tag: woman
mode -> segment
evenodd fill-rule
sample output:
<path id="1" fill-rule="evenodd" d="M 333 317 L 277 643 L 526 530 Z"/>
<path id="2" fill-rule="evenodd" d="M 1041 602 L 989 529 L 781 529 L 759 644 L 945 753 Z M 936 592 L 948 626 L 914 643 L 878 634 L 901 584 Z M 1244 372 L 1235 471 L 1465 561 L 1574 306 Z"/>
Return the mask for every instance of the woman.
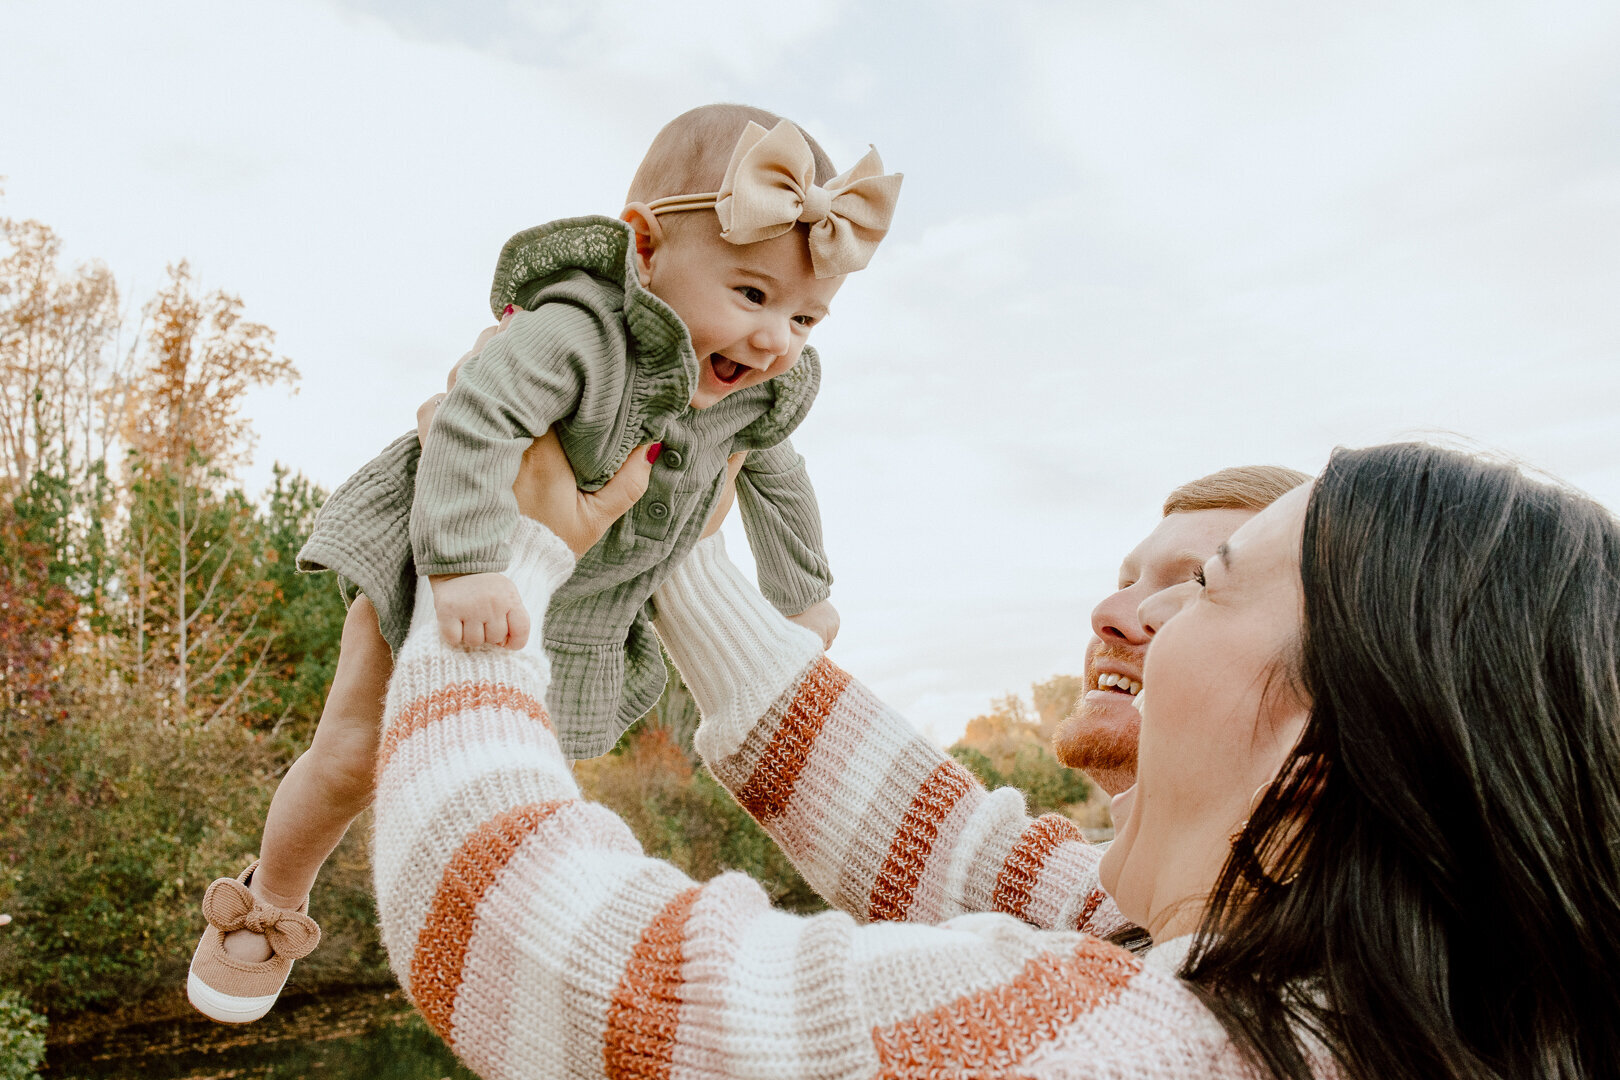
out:
<path id="1" fill-rule="evenodd" d="M 1160 943 L 1142 958 L 1068 927 L 1118 926 L 1094 884 L 1098 854 L 1051 822 L 1022 819 L 1015 795 L 982 793 L 822 655 L 815 636 L 786 623 L 735 573 L 716 537 L 704 542 L 657 597 L 659 630 L 705 714 L 699 750 L 840 911 L 805 919 L 772 911 L 752 881 L 729 874 L 701 886 L 644 855 L 612 813 L 582 801 L 544 720 L 545 660 L 535 653 L 453 651 L 439 641 L 426 589 L 389 693 L 377 806 L 376 891 L 394 969 L 428 1019 L 485 1076 L 1250 1076 L 1472 1077 L 1612 1075 L 1620 1058 L 1617 705 L 1620 701 L 1620 528 L 1600 506 L 1507 469 L 1428 446 L 1397 446 L 1337 453 L 1313 489 L 1291 494 L 1238 531 L 1196 584 L 1153 601 L 1138 786 L 1121 807 L 1125 823 L 1099 869 L 1121 912 Z M 638 455 L 598 497 L 579 495 L 552 439 L 538 441 L 523 501 L 536 519 L 516 537 L 513 576 L 535 612 L 582 552 L 645 488 L 647 469 Z"/>

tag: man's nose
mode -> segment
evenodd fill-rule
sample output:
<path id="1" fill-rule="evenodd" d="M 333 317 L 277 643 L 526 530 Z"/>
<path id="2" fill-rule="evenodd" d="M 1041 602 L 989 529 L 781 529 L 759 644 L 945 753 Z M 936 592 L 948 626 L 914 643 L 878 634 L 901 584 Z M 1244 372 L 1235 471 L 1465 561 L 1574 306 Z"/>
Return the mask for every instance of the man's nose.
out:
<path id="1" fill-rule="evenodd" d="M 1138 617 L 1139 602 L 1136 588 L 1132 586 L 1119 590 L 1099 603 L 1092 613 L 1092 628 L 1097 637 L 1104 641 L 1123 642 L 1134 645 L 1144 645 L 1151 636 L 1142 625 Z"/>
<path id="2" fill-rule="evenodd" d="M 1181 610 L 1197 591 L 1197 584 L 1189 581 L 1159 591 L 1145 598 L 1138 607 L 1137 614 L 1138 621 L 1149 639 L 1156 634 L 1168 620 Z"/>

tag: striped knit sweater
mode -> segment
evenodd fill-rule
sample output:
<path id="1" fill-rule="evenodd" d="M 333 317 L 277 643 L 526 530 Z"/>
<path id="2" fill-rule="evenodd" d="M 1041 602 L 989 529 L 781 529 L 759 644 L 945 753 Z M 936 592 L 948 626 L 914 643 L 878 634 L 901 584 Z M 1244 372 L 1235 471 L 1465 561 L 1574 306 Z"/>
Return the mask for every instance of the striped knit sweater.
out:
<path id="1" fill-rule="evenodd" d="M 389 689 L 379 766 L 374 863 L 384 941 L 396 974 L 430 1024 L 482 1077 L 740 1078 L 745 1077 L 1237 1077 L 1250 1075 L 1220 1025 L 1174 975 L 1186 941 L 1168 944 L 1140 959 L 1089 934 L 1119 925 L 1118 912 L 1096 886 L 1097 853 L 1061 818 L 1028 819 L 1016 791 L 988 792 L 821 654 L 816 636 L 785 621 L 728 562 L 719 537 L 703 542 L 657 595 L 659 631 L 705 714 L 697 744 L 715 772 L 839 910 L 805 918 L 775 911 L 752 879 L 730 872 L 699 886 L 671 865 L 644 856 L 625 824 L 604 807 L 582 801 L 543 707 L 549 668 L 543 651 L 463 650 L 445 646 L 434 624 L 430 589 L 418 589 L 415 619 Z M 515 538 L 511 575 L 534 613 L 572 570 L 573 556 L 555 536 L 525 520 Z"/>

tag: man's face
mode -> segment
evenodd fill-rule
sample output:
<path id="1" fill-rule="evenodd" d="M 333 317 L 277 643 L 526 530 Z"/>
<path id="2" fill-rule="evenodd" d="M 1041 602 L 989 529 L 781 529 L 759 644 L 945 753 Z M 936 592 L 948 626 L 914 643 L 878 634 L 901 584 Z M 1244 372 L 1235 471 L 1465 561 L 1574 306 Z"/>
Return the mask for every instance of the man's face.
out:
<path id="1" fill-rule="evenodd" d="M 1092 614 L 1093 637 L 1087 646 L 1083 694 L 1054 737 L 1055 752 L 1062 764 L 1084 771 L 1112 795 L 1134 784 L 1140 716 L 1132 699 L 1142 690 L 1143 662 L 1152 633 L 1144 628 L 1137 612 L 1142 602 L 1157 592 L 1188 580 L 1237 528 L 1255 515 L 1249 510 L 1222 509 L 1169 514 L 1122 562 L 1118 590 L 1098 604 Z"/>
<path id="2" fill-rule="evenodd" d="M 803 230 L 793 229 L 772 239 L 746 245 L 734 245 L 721 238 L 713 215 L 703 210 L 706 220 L 683 222 L 681 228 L 640 260 L 643 284 L 676 312 L 688 329 L 697 358 L 698 378 L 690 404 L 695 409 L 707 408 L 736 391 L 783 374 L 796 363 L 812 328 L 824 318 L 844 277 L 818 279 L 814 275 Z"/>

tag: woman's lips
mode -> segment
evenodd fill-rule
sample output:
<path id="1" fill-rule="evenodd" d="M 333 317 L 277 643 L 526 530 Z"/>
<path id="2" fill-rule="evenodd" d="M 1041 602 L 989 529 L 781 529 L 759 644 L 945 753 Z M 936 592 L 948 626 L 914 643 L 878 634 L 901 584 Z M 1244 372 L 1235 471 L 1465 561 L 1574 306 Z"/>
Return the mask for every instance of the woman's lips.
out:
<path id="1" fill-rule="evenodd" d="M 710 355 L 709 362 L 716 379 L 723 384 L 730 385 L 739 380 L 746 371 L 746 367 L 731 360 L 720 354 L 716 353 Z"/>

